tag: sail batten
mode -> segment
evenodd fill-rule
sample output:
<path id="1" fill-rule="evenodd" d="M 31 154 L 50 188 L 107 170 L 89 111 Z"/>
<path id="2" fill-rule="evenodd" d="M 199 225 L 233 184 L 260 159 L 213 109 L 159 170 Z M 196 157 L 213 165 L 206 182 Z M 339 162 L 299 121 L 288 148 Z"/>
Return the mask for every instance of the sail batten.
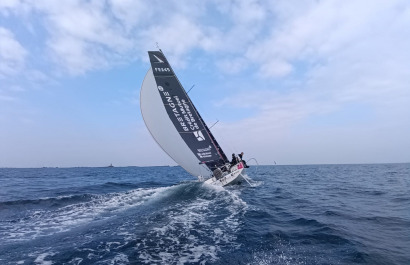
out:
<path id="1" fill-rule="evenodd" d="M 151 68 L 148 72 L 144 80 L 141 90 L 141 110 L 147 127 L 158 144 L 163 148 L 166 153 L 185 169 L 193 175 L 204 175 L 204 166 L 212 171 L 216 168 L 223 165 L 228 162 L 226 156 L 200 115 L 179 81 L 170 65 L 161 51 L 148 51 L 151 64 Z"/>

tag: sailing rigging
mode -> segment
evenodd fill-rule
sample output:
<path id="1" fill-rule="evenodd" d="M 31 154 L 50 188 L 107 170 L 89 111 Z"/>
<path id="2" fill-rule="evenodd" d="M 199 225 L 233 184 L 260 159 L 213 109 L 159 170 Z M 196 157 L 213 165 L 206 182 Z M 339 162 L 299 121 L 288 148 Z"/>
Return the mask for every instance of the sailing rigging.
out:
<path id="1" fill-rule="evenodd" d="M 161 50 L 157 51 L 148 51 L 151 66 L 145 77 L 141 88 L 140 101 L 141 110 L 144 121 L 152 136 L 162 149 L 178 164 L 191 174 L 202 179 L 208 179 L 204 182 L 222 186 L 238 182 L 244 177 L 245 173 L 242 161 L 230 166 L 230 162 L 208 127 L 195 107 L 184 88 L 182 86 L 165 56 Z"/>

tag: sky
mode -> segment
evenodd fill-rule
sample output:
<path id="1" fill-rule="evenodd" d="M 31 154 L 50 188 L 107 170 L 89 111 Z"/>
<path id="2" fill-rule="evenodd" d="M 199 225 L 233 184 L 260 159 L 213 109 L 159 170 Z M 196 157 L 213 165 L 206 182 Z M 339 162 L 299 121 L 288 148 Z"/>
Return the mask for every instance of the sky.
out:
<path id="1" fill-rule="evenodd" d="M 189 95 L 208 125 L 218 122 L 211 130 L 227 155 L 244 151 L 246 159 L 255 158 L 261 164 L 305 164 L 394 163 L 410 162 L 410 2 L 406 0 L 341 1 L 281 0 L 264 1 L 248 0 L 211 0 L 203 1 L 181 0 L 160 1 L 110 0 L 31 0 L 0 0 L 0 167 L 64 167 L 87 166 L 132 166 L 175 165 L 150 136 L 140 113 L 139 93 L 142 82 L 149 67 L 147 50 L 162 49 L 186 90 L 194 86 Z"/>

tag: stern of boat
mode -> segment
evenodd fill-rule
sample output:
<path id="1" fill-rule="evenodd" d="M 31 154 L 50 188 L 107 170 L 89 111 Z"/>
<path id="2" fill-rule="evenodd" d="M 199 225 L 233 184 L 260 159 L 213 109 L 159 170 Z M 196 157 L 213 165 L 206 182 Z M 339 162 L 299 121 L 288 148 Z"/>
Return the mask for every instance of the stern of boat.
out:
<path id="1" fill-rule="evenodd" d="M 224 171 L 224 172 L 217 171 L 217 173 L 214 173 L 212 177 L 205 181 L 204 182 L 204 183 L 214 185 L 223 186 L 239 184 L 245 181 L 244 176 L 246 173 L 245 168 L 242 162 L 230 167 L 228 171 Z"/>

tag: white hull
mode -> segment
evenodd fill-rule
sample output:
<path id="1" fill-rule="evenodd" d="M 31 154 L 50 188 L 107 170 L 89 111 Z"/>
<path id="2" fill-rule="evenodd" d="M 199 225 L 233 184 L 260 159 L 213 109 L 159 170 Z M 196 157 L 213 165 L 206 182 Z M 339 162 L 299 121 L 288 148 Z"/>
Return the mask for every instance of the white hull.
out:
<path id="1" fill-rule="evenodd" d="M 238 184 L 245 181 L 245 174 L 246 176 L 245 170 L 241 162 L 231 168 L 229 173 L 218 179 L 214 176 L 207 180 L 203 182 L 211 185 L 224 186 Z"/>

